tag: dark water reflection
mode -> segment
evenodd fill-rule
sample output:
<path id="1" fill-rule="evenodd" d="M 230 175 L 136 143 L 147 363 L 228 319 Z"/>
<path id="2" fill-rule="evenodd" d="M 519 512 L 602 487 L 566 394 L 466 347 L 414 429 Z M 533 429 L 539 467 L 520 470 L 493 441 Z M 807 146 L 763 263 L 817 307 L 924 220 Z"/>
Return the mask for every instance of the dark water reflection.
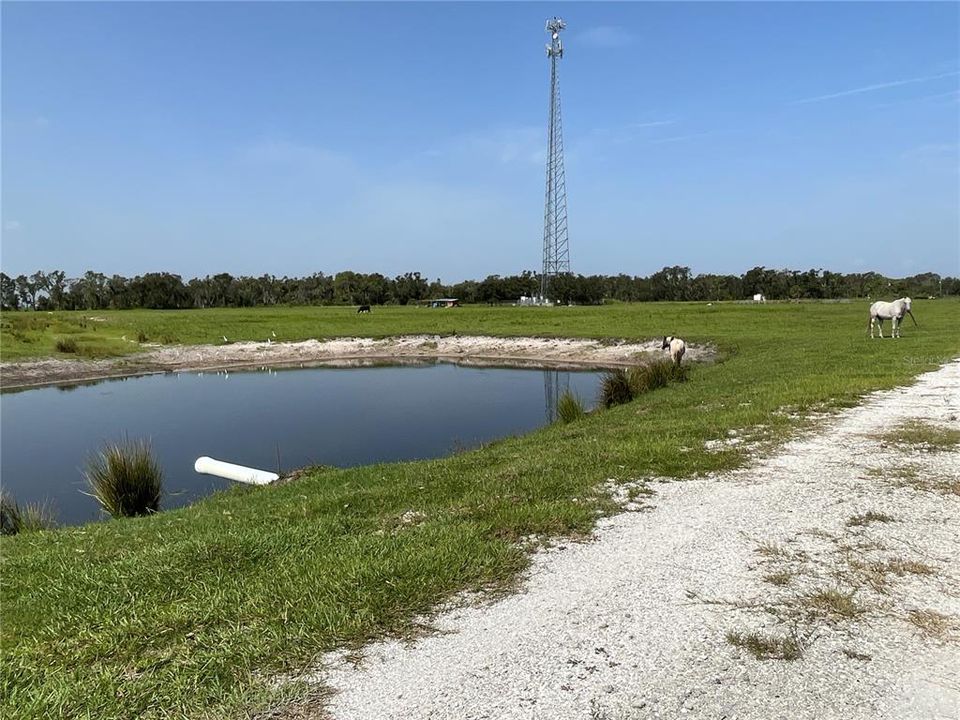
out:
<path id="1" fill-rule="evenodd" d="M 149 438 L 165 472 L 164 508 L 184 505 L 231 483 L 193 472 L 194 459 L 202 455 L 276 471 L 278 451 L 283 470 L 313 464 L 344 466 L 437 457 L 501 437 L 528 432 L 546 423 L 555 411 L 556 400 L 568 387 L 590 405 L 597 392 L 597 373 L 548 370 L 472 368 L 440 364 L 423 366 L 344 369 L 320 368 L 274 371 L 159 375 L 64 388 L 51 387 L 0 395 L 0 483 L 21 503 L 50 500 L 61 523 L 76 524 L 102 517 L 94 500 L 80 492 L 85 489 L 82 473 L 86 460 L 106 442 L 129 438 Z"/>

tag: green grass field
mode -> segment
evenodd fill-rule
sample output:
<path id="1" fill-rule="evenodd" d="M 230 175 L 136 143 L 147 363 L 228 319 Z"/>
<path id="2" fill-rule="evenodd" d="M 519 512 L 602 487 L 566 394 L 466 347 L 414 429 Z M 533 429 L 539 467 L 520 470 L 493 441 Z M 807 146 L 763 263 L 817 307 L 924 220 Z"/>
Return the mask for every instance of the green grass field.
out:
<path id="1" fill-rule="evenodd" d="M 286 341 L 355 336 L 378 337 L 407 334 L 483 334 L 497 336 L 531 335 L 549 337 L 623 338 L 634 339 L 673 334 L 694 341 L 713 341 L 735 345 L 747 341 L 772 339 L 777 332 L 807 334 L 813 344 L 817 334 L 841 329 L 818 327 L 816 323 L 843 324 L 845 338 L 855 341 L 863 338 L 867 317 L 867 300 L 848 303 L 772 303 L 759 308 L 749 304 L 717 303 L 711 306 L 699 303 L 614 304 L 602 307 L 564 307 L 554 308 L 469 306 L 453 309 L 434 309 L 394 306 L 375 307 L 370 315 L 358 315 L 353 307 L 286 307 L 168 311 L 4 312 L 0 318 L 0 359 L 5 362 L 46 357 L 113 357 L 144 351 L 137 338 L 148 344 L 224 344 L 224 335 L 230 341 Z M 919 314 L 933 310 L 939 318 L 943 309 L 960 307 L 955 299 L 916 302 Z M 76 341 L 77 353 L 58 353 L 55 342 L 66 338 Z"/>
<path id="2" fill-rule="evenodd" d="M 331 647 L 356 647 L 381 635 L 416 633 L 413 618 L 461 589 L 508 589 L 530 557 L 517 541 L 529 535 L 586 536 L 599 514 L 613 509 L 598 487 L 608 478 L 683 477 L 737 467 L 747 459 L 738 447 L 707 453 L 703 444 L 736 429 L 759 440 L 779 441 L 802 424 L 789 412 L 850 406 L 865 392 L 895 386 L 960 354 L 960 301 L 916 301 L 917 328 L 906 324 L 900 341 L 865 338 L 866 304 L 647 304 L 588 308 L 463 308 L 455 310 L 380 309 L 359 318 L 349 307 L 175 312 L 108 312 L 43 316 L 3 314 L 3 359 L 49 356 L 57 335 L 71 334 L 94 355 L 127 351 L 119 336 L 143 333 L 149 340 L 191 343 L 278 336 L 288 340 L 324 336 L 438 333 L 644 338 L 675 334 L 694 342 L 714 341 L 723 353 L 721 362 L 694 368 L 689 381 L 652 392 L 626 405 L 441 460 L 313 471 L 298 481 L 273 487 L 236 489 L 182 509 L 145 517 L 3 538 L 0 713 L 4 717 L 219 717 L 254 712 L 279 699 L 270 678 L 302 669 Z M 82 316 L 105 317 L 96 330 L 78 325 Z M 413 522 L 403 521 L 408 510 L 423 514 Z"/>

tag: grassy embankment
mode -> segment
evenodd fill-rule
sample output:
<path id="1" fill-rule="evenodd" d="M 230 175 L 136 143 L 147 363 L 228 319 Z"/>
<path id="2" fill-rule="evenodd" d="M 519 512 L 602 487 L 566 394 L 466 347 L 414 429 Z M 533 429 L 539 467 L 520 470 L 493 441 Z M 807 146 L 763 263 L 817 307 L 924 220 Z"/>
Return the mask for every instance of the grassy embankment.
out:
<path id="1" fill-rule="evenodd" d="M 598 513 L 612 509 L 596 487 L 610 477 L 625 480 L 654 475 L 683 476 L 732 468 L 746 460 L 737 447 L 707 453 L 704 441 L 725 437 L 728 431 L 764 425 L 763 437 L 778 439 L 797 425 L 783 410 L 847 406 L 866 391 L 893 386 L 960 354 L 957 301 L 930 301 L 913 306 L 921 327 L 905 326 L 902 340 L 870 341 L 864 336 L 866 304 L 735 305 L 663 304 L 595 308 L 418 310 L 377 308 L 370 318 L 358 318 L 348 309 L 297 309 L 179 313 L 98 313 L 109 320 L 96 333 L 171 335 L 183 342 L 212 342 L 222 335 L 261 340 L 273 330 L 285 340 L 313 336 L 429 332 L 644 337 L 677 334 L 693 341 L 715 340 L 727 356 L 722 363 L 695 368 L 689 382 L 657 390 L 629 404 L 441 460 L 317 471 L 290 485 L 226 492 L 190 507 L 145 518 L 101 522 L 75 528 L 2 538 L 2 663 L 0 713 L 3 717 L 202 717 L 235 714 L 277 699 L 269 678 L 302 668 L 330 647 L 358 645 L 381 634 L 414 632 L 411 619 L 460 589 L 505 588 L 528 560 L 517 540 L 530 534 L 575 536 L 588 533 Z"/>

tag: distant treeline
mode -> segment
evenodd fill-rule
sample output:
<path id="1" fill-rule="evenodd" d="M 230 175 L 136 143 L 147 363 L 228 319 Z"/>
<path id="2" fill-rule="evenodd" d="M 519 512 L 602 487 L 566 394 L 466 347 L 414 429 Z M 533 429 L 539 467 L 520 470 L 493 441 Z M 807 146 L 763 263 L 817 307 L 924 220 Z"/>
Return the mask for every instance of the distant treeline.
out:
<path id="1" fill-rule="evenodd" d="M 539 293 L 539 275 L 529 271 L 513 276 L 490 276 L 481 281 L 466 281 L 446 286 L 439 279 L 430 283 L 416 271 L 390 278 L 377 273 L 367 274 L 346 271 L 331 275 L 320 273 L 298 278 L 268 276 L 235 276 L 225 273 L 185 281 L 178 275 L 162 272 L 128 278 L 89 271 L 79 278 L 68 278 L 62 270 L 10 277 L 0 272 L 0 299 L 3 309 L 82 310 L 143 308 L 168 309 L 286 305 L 404 305 L 431 298 L 456 297 L 463 303 L 508 303 Z M 897 279 L 871 272 L 844 274 L 821 270 L 777 270 L 756 267 L 741 275 L 692 274 L 688 267 L 667 267 L 647 277 L 562 274 L 551 282 L 551 299 L 562 303 L 597 304 L 607 301 L 714 301 L 747 299 L 760 292 L 768 299 L 824 299 L 868 296 L 885 298 L 960 295 L 960 279 L 928 273 Z"/>

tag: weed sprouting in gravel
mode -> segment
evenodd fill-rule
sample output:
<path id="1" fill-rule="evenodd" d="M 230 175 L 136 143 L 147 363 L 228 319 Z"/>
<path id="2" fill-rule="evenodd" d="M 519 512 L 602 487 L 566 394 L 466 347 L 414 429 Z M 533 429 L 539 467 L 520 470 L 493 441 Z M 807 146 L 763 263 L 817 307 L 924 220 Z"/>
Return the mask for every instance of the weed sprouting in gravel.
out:
<path id="1" fill-rule="evenodd" d="M 787 571 L 779 571 L 771 573 L 764 576 L 764 581 L 775 586 L 786 586 L 791 582 L 794 576 L 794 573 Z"/>
<path id="2" fill-rule="evenodd" d="M 783 660 L 797 660 L 802 654 L 802 646 L 794 635 L 781 636 L 767 635 L 757 632 L 728 631 L 725 638 L 729 644 L 745 649 L 753 655 L 758 660 L 778 659 Z"/>
<path id="3" fill-rule="evenodd" d="M 928 451 L 948 451 L 960 444 L 960 430 L 952 428 L 945 428 L 926 422 L 914 420 L 893 431 L 881 435 L 880 439 L 884 442 L 917 446 Z"/>
<path id="4" fill-rule="evenodd" d="M 865 610 L 854 598 L 854 591 L 845 592 L 835 588 L 831 588 L 813 592 L 800 600 L 804 606 L 813 611 L 830 616 L 849 619 L 862 614 Z"/>
<path id="5" fill-rule="evenodd" d="M 868 512 L 852 516 L 846 520 L 846 525 L 850 527 L 865 526 L 875 522 L 887 523 L 895 521 L 893 517 L 881 512 L 869 511 Z"/>
<path id="6" fill-rule="evenodd" d="M 872 660 L 872 656 L 868 654 L 863 653 L 847 648 L 843 648 L 842 651 L 844 655 L 848 658 L 863 661 L 868 661 Z"/>
<path id="7" fill-rule="evenodd" d="M 918 610 L 910 610 L 907 614 L 907 621 L 916 627 L 926 636 L 937 639 L 943 639 L 956 625 L 951 617 L 942 613 L 929 609 L 922 609 Z"/>

